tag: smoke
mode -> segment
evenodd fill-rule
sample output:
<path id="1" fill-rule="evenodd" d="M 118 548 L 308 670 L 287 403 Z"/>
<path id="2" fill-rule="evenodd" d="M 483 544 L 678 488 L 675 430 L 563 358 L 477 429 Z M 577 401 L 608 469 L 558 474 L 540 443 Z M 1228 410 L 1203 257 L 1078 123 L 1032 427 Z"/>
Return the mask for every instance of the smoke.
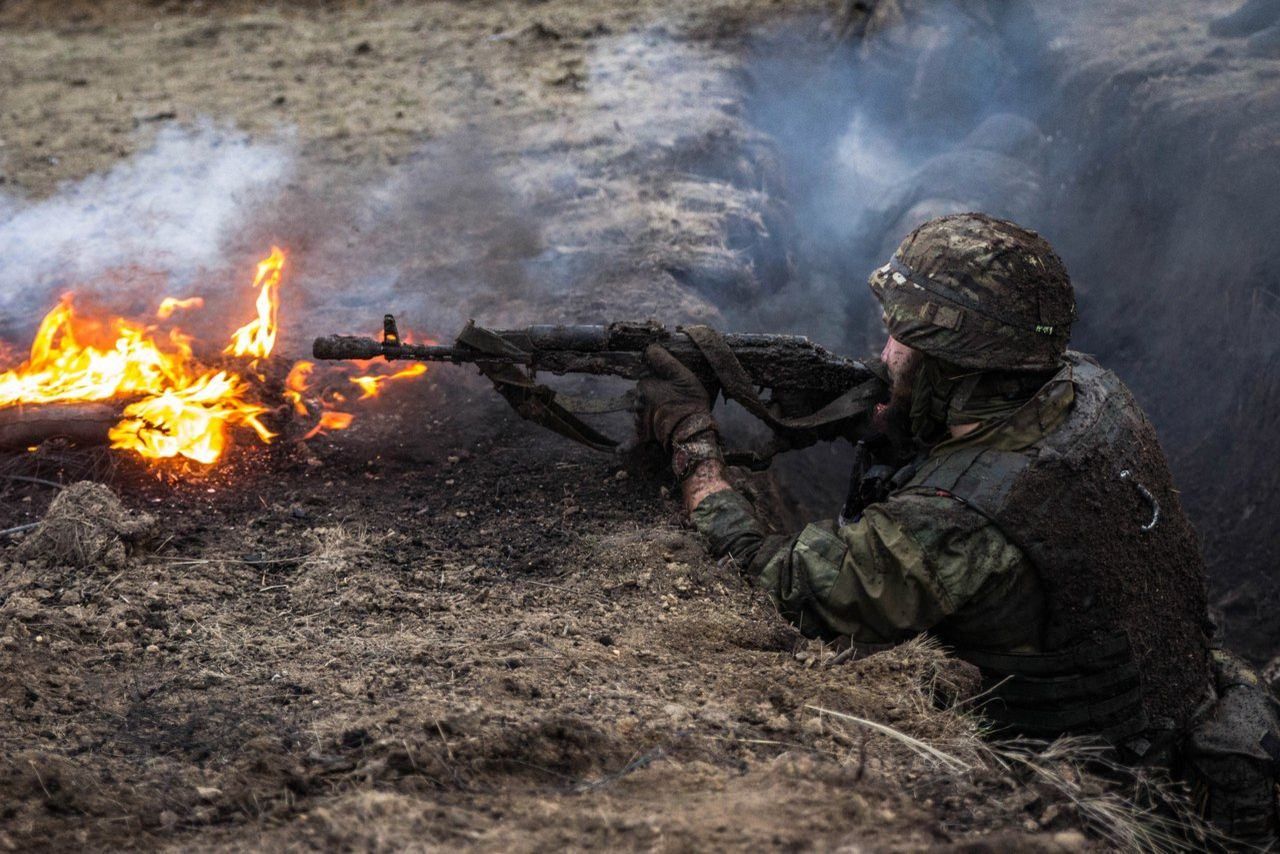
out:
<path id="1" fill-rule="evenodd" d="M 338 331 L 373 334 L 388 311 L 417 332 L 445 338 L 471 317 L 491 325 L 560 321 L 601 322 L 620 317 L 662 316 L 668 323 L 706 316 L 707 304 L 685 286 L 705 279 L 713 288 L 736 274 L 733 248 L 723 246 L 726 219 L 749 224 L 756 216 L 697 172 L 723 167 L 697 146 L 723 128 L 742 125 L 735 114 L 740 92 L 729 71 L 728 55 L 652 30 L 599 39 L 583 64 L 548 84 L 563 91 L 558 103 L 582 105 L 513 127 L 507 116 L 477 110 L 463 130 L 431 138 L 386 166 L 370 162 L 338 165 L 319 157 L 299 166 L 294 133 L 285 127 L 268 143 L 206 121 L 193 127 L 167 127 L 145 149 L 103 173 L 74 182 L 42 201 L 0 194 L 0 336 L 19 346 L 61 291 L 98 299 L 116 314 L 147 315 L 161 295 L 199 294 L 208 300 L 204 313 L 184 317 L 184 327 L 210 335 L 245 304 L 238 286 L 274 242 L 288 252 L 280 347 L 287 356 L 305 354 L 314 335 Z M 510 34 L 509 38 L 547 40 L 545 27 Z"/>
<path id="2" fill-rule="evenodd" d="M 44 200 L 0 194 L 0 337 L 19 347 L 59 294 L 70 291 L 120 314 L 145 317 L 162 295 L 200 294 L 208 303 L 203 313 L 183 317 L 184 326 L 199 334 L 216 334 L 216 325 L 243 308 L 245 293 L 236 287 L 274 242 L 288 253 L 281 347 L 286 354 L 302 355 L 314 335 L 337 331 L 374 333 L 384 313 L 396 313 L 408 328 L 442 338 L 472 317 L 492 325 L 576 319 L 602 320 L 625 313 L 626 289 L 649 284 L 636 269 L 647 253 L 645 229 L 655 220 L 669 230 L 671 204 L 656 197 L 645 203 L 642 176 L 677 138 L 699 139 L 720 116 L 723 102 L 707 84 L 716 72 L 703 54 L 659 33 L 623 35 L 591 53 L 585 72 L 553 84 L 584 92 L 591 106 L 570 117 L 555 114 L 514 131 L 500 118 L 477 112 L 465 130 L 430 139 L 392 165 L 337 168 L 323 160 L 300 169 L 290 128 L 268 143 L 205 120 L 192 127 L 168 126 L 146 148 L 102 173 L 68 184 Z M 715 213 L 689 212 L 684 218 L 705 244 L 720 241 Z M 668 274 L 664 288 L 643 287 L 641 300 L 679 302 L 681 287 Z M 612 277 L 617 310 L 602 305 L 598 280 Z M 514 37 L 538 39 L 538 31 Z"/>
<path id="3" fill-rule="evenodd" d="M 137 276 L 179 292 L 202 272 L 224 264 L 227 241 L 257 217 L 263 201 L 290 175 L 293 159 L 289 145 L 258 142 L 209 122 L 188 128 L 170 127 L 160 130 L 151 146 L 107 171 L 64 186 L 50 198 L 33 201 L 0 194 L 0 330 L 15 332 L 29 328 L 64 290 L 95 296 L 124 311 L 133 295 L 124 292 Z M 147 298 L 159 298 L 149 286 Z"/>
<path id="4" fill-rule="evenodd" d="M 299 170 L 291 129 L 280 128 L 274 141 L 262 141 L 204 119 L 190 127 L 166 127 L 140 152 L 105 171 L 65 185 L 47 199 L 35 200 L 0 194 L 0 335 L 19 351 L 40 318 L 64 292 L 123 316 L 148 317 L 163 295 L 204 296 L 205 310 L 182 317 L 185 329 L 218 341 L 228 323 L 244 321 L 254 262 L 277 243 L 288 253 L 281 344 L 290 355 L 301 355 L 320 331 L 374 332 L 386 312 L 407 312 L 413 329 L 452 331 L 474 312 L 504 314 L 509 301 L 530 291 L 525 267 L 541 248 L 539 230 L 523 199 L 504 178 L 483 137 L 464 133 L 426 144 L 394 169 L 355 174 L 329 168 Z"/>
<path id="5" fill-rule="evenodd" d="M 945 4 L 885 3 L 879 7 L 903 14 L 897 22 L 873 12 L 862 44 L 834 44 L 810 24 L 762 34 L 753 47 L 751 118 L 778 141 L 796 227 L 798 276 L 766 310 L 751 314 L 762 325 L 782 323 L 852 352 L 866 352 L 882 341 L 878 307 L 868 294 L 865 280 L 912 227 L 936 215 L 978 209 L 1033 227 L 1053 242 L 1073 275 L 1081 314 L 1072 347 L 1095 354 L 1129 383 L 1157 425 L 1219 588 L 1265 582 L 1280 553 L 1273 526 L 1256 522 L 1280 512 L 1280 474 L 1275 463 L 1274 432 L 1280 421 L 1280 340 L 1273 331 L 1280 307 L 1277 288 L 1280 170 L 1273 141 L 1280 104 L 1272 95 L 1235 82 L 1247 67 L 1220 44 L 1206 62 L 1202 21 L 1190 21 L 1181 51 L 1166 42 L 1144 53 L 1131 38 L 1117 44 L 1090 27 L 1107 18 L 1105 2 L 1039 6 L 1046 18 L 1037 20 L 1029 3 L 954 2 Z M 828 512 L 843 485 L 833 477 L 819 498 Z M 1080 46 L 1054 36 L 1063 31 L 1084 35 Z"/>
<path id="6" fill-rule="evenodd" d="M 872 29 L 862 43 L 833 43 L 813 21 L 760 35 L 748 68 L 751 119 L 775 139 L 784 165 L 796 230 L 799 273 L 777 307 L 791 316 L 809 332 L 828 342 L 861 351 L 877 343 L 879 314 L 867 294 L 866 279 L 913 226 L 935 215 L 979 209 L 1036 227 L 1045 195 L 1048 136 L 1034 108 L 1039 88 L 1048 85 L 1038 52 L 1023 49 L 1040 38 L 1038 23 L 1025 14 L 1025 4 L 948 3 L 925 6 L 906 23 Z M 982 5 L 983 16 L 965 11 Z"/>

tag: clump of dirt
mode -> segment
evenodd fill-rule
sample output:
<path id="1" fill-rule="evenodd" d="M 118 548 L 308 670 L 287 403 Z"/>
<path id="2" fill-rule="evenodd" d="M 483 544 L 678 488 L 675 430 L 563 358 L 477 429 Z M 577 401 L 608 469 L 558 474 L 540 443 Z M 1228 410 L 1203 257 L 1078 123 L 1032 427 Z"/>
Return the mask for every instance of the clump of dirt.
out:
<path id="1" fill-rule="evenodd" d="M 155 521 L 149 514 L 127 510 L 108 486 L 98 483 L 82 481 L 69 485 L 54 499 L 42 521 L 18 548 L 17 556 L 21 559 L 51 566 L 65 566 L 80 570 L 98 567 L 109 570 L 124 569 L 128 550 L 150 536 L 154 529 Z"/>
<path id="2" fill-rule="evenodd" d="M 352 603 L 361 596 L 366 596 L 366 586 L 361 580 L 377 584 L 385 595 L 387 585 L 395 585 L 396 581 L 379 572 L 376 577 L 360 578 L 359 568 L 368 566 L 367 558 L 379 541 L 387 539 L 384 535 L 372 534 L 362 525 L 316 527 L 306 532 L 304 541 L 307 553 L 293 578 L 290 589 L 292 598 L 297 602 L 320 607 Z"/>

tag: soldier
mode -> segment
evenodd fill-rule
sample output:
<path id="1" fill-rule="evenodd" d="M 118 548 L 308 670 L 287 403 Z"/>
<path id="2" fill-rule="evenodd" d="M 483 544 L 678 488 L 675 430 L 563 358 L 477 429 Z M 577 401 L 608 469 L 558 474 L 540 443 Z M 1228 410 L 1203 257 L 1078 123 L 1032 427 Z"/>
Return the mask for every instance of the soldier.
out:
<path id="1" fill-rule="evenodd" d="M 1182 510 L 1153 427 L 1123 383 L 1088 356 L 1066 350 L 1076 306 L 1067 270 L 1045 239 L 1010 222 L 977 213 L 933 219 L 916 229 L 869 281 L 890 336 L 881 356 L 892 381 L 891 399 L 875 416 L 884 436 L 859 443 L 850 499 L 839 520 L 812 523 L 796 536 L 771 536 L 728 482 L 707 392 L 689 371 L 660 347 L 645 353 L 656 377 L 640 383 L 646 406 L 640 431 L 669 449 L 687 512 L 715 556 L 729 555 L 752 581 L 766 590 L 782 613 L 809 636 L 885 645 L 928 631 L 983 673 L 986 716 L 1004 732 L 1048 739 L 1064 734 L 1092 734 L 1104 739 L 1124 762 L 1167 766 L 1195 784 L 1205 815 L 1237 839 L 1269 840 L 1277 829 L 1273 769 L 1280 756 L 1276 703 L 1247 668 L 1212 647 L 1203 565 L 1194 531 Z M 916 449 L 907 465 L 884 465 L 884 449 Z"/>

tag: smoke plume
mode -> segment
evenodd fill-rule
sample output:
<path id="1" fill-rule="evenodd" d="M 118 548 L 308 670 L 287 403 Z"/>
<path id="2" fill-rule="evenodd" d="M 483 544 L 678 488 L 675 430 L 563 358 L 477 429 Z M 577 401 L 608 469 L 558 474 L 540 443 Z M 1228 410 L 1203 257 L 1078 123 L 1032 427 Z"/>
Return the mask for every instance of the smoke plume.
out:
<path id="1" fill-rule="evenodd" d="M 180 291 L 204 271 L 223 266 L 227 241 L 252 220 L 264 197 L 288 178 L 293 160 L 287 145 L 256 141 L 208 122 L 189 128 L 171 127 L 160 130 L 151 146 L 105 172 L 64 186 L 50 198 L 32 201 L 0 194 L 0 331 L 14 336 L 33 325 L 64 290 L 94 296 L 122 311 L 130 308 L 129 284 L 141 275 L 150 283 L 141 296 L 159 298 L 153 289 L 157 277 L 170 292 Z"/>

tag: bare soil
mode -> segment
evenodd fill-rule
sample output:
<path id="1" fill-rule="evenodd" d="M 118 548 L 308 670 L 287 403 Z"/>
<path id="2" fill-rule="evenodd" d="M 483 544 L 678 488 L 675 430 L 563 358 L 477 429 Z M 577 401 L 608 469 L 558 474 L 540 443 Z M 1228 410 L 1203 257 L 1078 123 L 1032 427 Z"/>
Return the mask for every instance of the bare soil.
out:
<path id="1" fill-rule="evenodd" d="M 1046 851 L 1075 849 L 1077 817 L 1059 796 L 1009 773 L 948 771 L 893 740 L 816 711 L 826 709 L 898 726 L 949 750 L 971 751 L 973 722 L 943 708 L 972 689 L 973 675 L 938 651 L 915 644 L 844 666 L 826 667 L 834 651 L 802 639 L 727 566 L 708 561 L 697 538 L 680 528 L 661 480 L 631 475 L 597 454 L 573 450 L 500 412 L 482 428 L 442 416 L 431 448 L 395 439 L 424 404 L 442 413 L 485 404 L 442 383 L 332 442 L 244 451 L 207 478 L 118 461 L 108 482 L 156 519 L 151 545 L 132 548 L 124 568 L 73 566 L 6 553 L 3 573 L 0 699 L 5 717 L 0 844 L 13 848 L 119 847 L 392 849 L 458 846 L 510 850 L 617 847 L 920 849 L 999 832 Z M 8 508 L 46 502 L 42 486 L 18 483 L 7 489 Z"/>

